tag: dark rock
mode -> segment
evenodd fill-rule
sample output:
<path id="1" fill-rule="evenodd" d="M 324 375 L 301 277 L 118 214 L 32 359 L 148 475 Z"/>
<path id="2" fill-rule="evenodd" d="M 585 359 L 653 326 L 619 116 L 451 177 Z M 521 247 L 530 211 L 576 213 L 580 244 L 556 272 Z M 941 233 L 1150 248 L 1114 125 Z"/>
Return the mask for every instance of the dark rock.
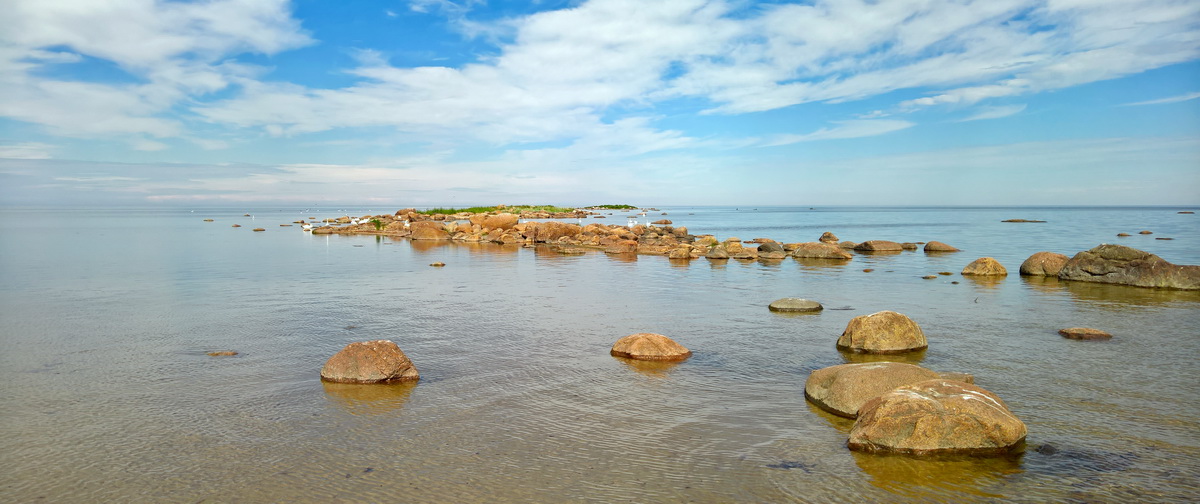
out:
<path id="1" fill-rule="evenodd" d="M 1048 221 L 1039 220 L 1015 219 L 1008 219 L 1000 222 L 1013 223 L 1044 223 Z"/>

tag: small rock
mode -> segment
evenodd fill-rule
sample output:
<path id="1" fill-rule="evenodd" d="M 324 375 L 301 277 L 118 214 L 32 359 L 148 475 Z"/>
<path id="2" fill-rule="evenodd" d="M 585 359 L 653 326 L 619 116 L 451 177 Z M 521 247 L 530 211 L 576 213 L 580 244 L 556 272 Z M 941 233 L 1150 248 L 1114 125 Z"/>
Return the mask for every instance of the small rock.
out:
<path id="1" fill-rule="evenodd" d="M 1122 237 L 1127 237 L 1132 236 L 1128 233 L 1125 233 L 1121 232 L 1123 233 L 1119 233 L 1115 236 Z"/>
<path id="2" fill-rule="evenodd" d="M 868 268 L 861 270 L 866 273 L 869 273 L 874 271 L 875 270 L 871 268 Z"/>
<path id="3" fill-rule="evenodd" d="M 1179 211 L 1178 214 L 1193 214 L 1196 212 L 1192 211 Z"/>
<path id="4" fill-rule="evenodd" d="M 258 232 L 264 232 L 267 230 L 264 228 L 255 228 L 251 231 Z"/>
<path id="5" fill-rule="evenodd" d="M 838 244 L 839 238 L 831 232 L 827 231 L 823 233 L 819 239 L 819 242 L 831 244 Z"/>
<path id="6" fill-rule="evenodd" d="M 215 351 L 207 352 L 207 355 L 215 357 L 222 356 L 234 356 L 238 355 L 238 352 L 229 350 L 223 351 Z"/>
<path id="7" fill-rule="evenodd" d="M 1013 223 L 1044 223 L 1048 221 L 1039 220 L 1015 219 L 1008 219 L 1000 222 Z"/>
<path id="8" fill-rule="evenodd" d="M 926 338 L 918 324 L 907 316 L 893 311 L 883 311 L 856 317 L 850 320 L 843 333 L 837 341 L 837 349 L 861 353 L 899 353 L 920 350 L 929 347 Z"/>
<path id="9" fill-rule="evenodd" d="M 921 278 L 925 279 L 936 279 L 937 277 L 937 275 L 926 275 Z"/>
<path id="10" fill-rule="evenodd" d="M 234 224 L 230 227 L 237 228 L 243 227 L 239 224 Z"/>
<path id="11" fill-rule="evenodd" d="M 420 375 L 414 365 L 395 343 L 389 340 L 370 341 L 350 343 L 326 362 L 320 371 L 322 380 L 341 383 L 387 383 L 418 380 Z"/>
<path id="12" fill-rule="evenodd" d="M 1154 233 L 1152 231 L 1144 230 L 1142 231 L 1140 231 L 1139 234 L 1144 235 L 1149 235 Z"/>
<path id="13" fill-rule="evenodd" d="M 1162 240 L 1167 241 L 1172 240 L 1175 238 L 1165 237 L 1157 237 L 1154 239 L 1158 240 Z"/>
<path id="14" fill-rule="evenodd" d="M 446 264 L 443 262 L 438 261 L 440 262 L 435 262 L 430 264 L 429 266 L 434 267 L 444 267 Z"/>
<path id="15" fill-rule="evenodd" d="M 938 275 L 948 276 L 953 275 L 953 272 L 945 271 L 941 271 L 943 272 L 938 272 Z"/>
<path id="16" fill-rule="evenodd" d="M 902 242 L 900 247 L 904 250 L 910 251 L 917 250 L 918 246 L 918 244 L 917 243 L 909 242 Z"/>
<path id="17" fill-rule="evenodd" d="M 204 219 L 204 222 L 214 222 L 214 219 L 210 219 L 212 218 L 208 219 Z"/>
<path id="18" fill-rule="evenodd" d="M 1019 269 L 1020 275 L 1027 276 L 1057 276 L 1069 259 L 1066 255 L 1046 251 L 1042 251 L 1032 255 L 1023 262 Z"/>
<path id="19" fill-rule="evenodd" d="M 663 219 L 652 222 L 652 224 L 659 225 L 671 225 L 673 222 L 670 220 L 666 219 Z"/>
<path id="20" fill-rule="evenodd" d="M 819 302 L 798 298 L 783 298 L 772 302 L 769 306 L 769 311 L 784 312 L 817 312 L 823 310 L 823 306 Z"/>
<path id="21" fill-rule="evenodd" d="M 664 335 L 652 333 L 637 333 L 622 338 L 615 342 L 610 351 L 610 355 L 639 360 L 664 361 L 678 361 L 685 360 L 691 355 L 691 351 Z"/>
<path id="22" fill-rule="evenodd" d="M 868 240 L 870 241 L 863 242 L 855 246 L 854 250 L 862 252 L 882 252 L 899 251 L 903 250 L 903 246 L 899 243 L 885 240 Z"/>
<path id="23" fill-rule="evenodd" d="M 1071 339 L 1082 340 L 1095 340 L 1112 339 L 1112 334 L 1102 330 L 1092 328 L 1077 327 L 1058 330 L 1058 333 L 1064 337 Z"/>

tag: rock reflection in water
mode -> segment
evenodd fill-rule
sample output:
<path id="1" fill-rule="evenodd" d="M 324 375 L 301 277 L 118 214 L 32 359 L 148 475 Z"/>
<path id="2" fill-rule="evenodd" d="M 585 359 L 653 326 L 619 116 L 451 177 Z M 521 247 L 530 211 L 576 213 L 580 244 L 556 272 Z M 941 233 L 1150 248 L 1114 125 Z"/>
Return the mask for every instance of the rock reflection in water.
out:
<path id="1" fill-rule="evenodd" d="M 1148 306 L 1157 306 L 1175 303 L 1200 303 L 1200 292 L 1168 289 L 1158 289 L 1098 283 L 1067 281 L 1052 277 L 1021 277 L 1026 286 L 1040 293 L 1055 295 L 1065 293 L 1078 301 L 1101 302 L 1097 305 L 1119 310 L 1128 310 Z"/>
<path id="2" fill-rule="evenodd" d="M 870 477 L 870 484 L 917 501 L 941 502 L 938 496 L 960 498 L 964 495 L 975 495 L 988 498 L 1004 498 L 988 489 L 1001 485 L 1006 476 L 1021 473 L 1021 455 L 997 457 L 936 457 L 926 458 L 898 455 L 865 454 L 854 452 L 854 459 L 859 468 Z"/>
<path id="3" fill-rule="evenodd" d="M 632 359 L 621 357 L 613 356 L 613 358 L 621 362 L 626 366 L 642 375 L 654 378 L 664 378 L 668 376 L 670 372 L 678 366 L 683 361 L 653 361 Z"/>
<path id="4" fill-rule="evenodd" d="M 919 364 L 926 356 L 927 348 L 915 351 L 900 353 L 876 354 L 838 351 L 845 363 L 895 362 L 914 364 Z"/>
<path id="5" fill-rule="evenodd" d="M 417 386 L 417 382 L 410 382 L 391 384 L 356 384 L 327 382 L 321 381 L 327 399 L 352 415 L 377 415 L 392 412 L 400 409 L 408 399 L 413 390 Z"/>

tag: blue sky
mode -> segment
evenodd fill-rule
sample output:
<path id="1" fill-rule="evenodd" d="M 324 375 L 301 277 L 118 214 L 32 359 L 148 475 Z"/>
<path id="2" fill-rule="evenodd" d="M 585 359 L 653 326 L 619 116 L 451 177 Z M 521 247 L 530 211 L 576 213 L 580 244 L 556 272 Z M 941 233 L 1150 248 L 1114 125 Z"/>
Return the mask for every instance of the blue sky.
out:
<path id="1" fill-rule="evenodd" d="M 933 0 L 776 2 L 603 0 L 522 2 L 421 0 L 361 1 L 209 0 L 201 3 L 140 0 L 10 0 L 0 21 L 0 203 L 106 205 L 467 205 L 508 203 L 679 205 L 1200 205 L 1200 4 L 1192 0 Z"/>

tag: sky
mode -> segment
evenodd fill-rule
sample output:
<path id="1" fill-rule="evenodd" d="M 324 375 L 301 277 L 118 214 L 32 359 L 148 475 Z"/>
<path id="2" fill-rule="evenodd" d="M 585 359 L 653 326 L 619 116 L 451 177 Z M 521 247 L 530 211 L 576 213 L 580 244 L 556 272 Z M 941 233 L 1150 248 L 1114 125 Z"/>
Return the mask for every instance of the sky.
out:
<path id="1" fill-rule="evenodd" d="M 670 1 L 304 0 L 7 0 L 0 21 L 0 205 L 314 206 L 319 205 L 469 206 L 502 204 L 779 205 L 1200 205 L 1200 3 L 1193 0 L 965 0 Z"/>

